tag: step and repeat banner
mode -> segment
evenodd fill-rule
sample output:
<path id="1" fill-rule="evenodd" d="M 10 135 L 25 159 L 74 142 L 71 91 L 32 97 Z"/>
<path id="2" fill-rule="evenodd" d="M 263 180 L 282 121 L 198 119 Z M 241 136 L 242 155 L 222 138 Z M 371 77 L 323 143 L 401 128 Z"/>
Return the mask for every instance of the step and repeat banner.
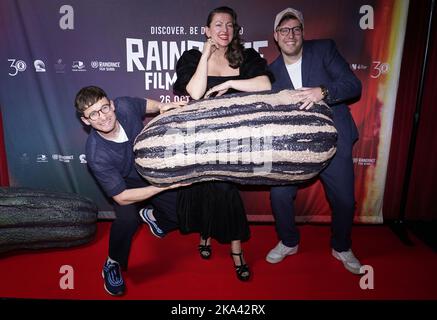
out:
<path id="1" fill-rule="evenodd" d="M 331 38 L 335 40 L 339 49 L 363 84 L 362 98 L 351 106 L 353 116 L 360 132 L 360 138 L 354 148 L 354 157 L 356 180 L 357 222 L 382 223 L 382 206 L 391 133 L 408 9 L 408 0 L 315 0 L 275 1 L 255 0 L 223 1 L 187 0 L 65 0 L 1 0 L 0 6 L 0 103 L 3 121 L 8 167 L 11 185 L 78 193 L 94 200 L 99 206 L 102 217 L 111 213 L 111 206 L 88 171 L 84 149 L 88 129 L 82 125 L 74 109 L 74 97 L 79 89 L 90 84 L 103 87 L 110 97 L 126 96 L 147 97 L 166 102 L 179 99 L 172 94 L 172 86 L 176 79 L 175 64 L 184 51 L 194 48 L 201 50 L 205 40 L 204 27 L 209 10 L 225 5 L 232 7 L 237 13 L 246 47 L 255 48 L 270 64 L 279 54 L 273 38 L 273 23 L 277 13 L 287 7 L 294 7 L 304 13 L 306 39 Z M 320 181 L 303 186 L 298 194 L 296 202 L 298 221 L 330 222 L 330 209 Z M 268 186 L 240 186 L 250 221 L 272 221 Z"/>

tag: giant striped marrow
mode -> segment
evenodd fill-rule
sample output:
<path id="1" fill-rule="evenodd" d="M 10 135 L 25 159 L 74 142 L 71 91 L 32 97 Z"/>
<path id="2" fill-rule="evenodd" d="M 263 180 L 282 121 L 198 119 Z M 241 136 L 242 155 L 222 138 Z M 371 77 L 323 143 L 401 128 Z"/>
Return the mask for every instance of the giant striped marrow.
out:
<path id="1" fill-rule="evenodd" d="M 67 193 L 55 192 L 25 188 L 2 188 L 0 190 L 0 253 L 26 249 L 38 249 L 71 247 L 88 243 L 94 238 L 97 227 L 97 207 L 95 203 L 88 199 L 73 193 Z"/>
<path id="2" fill-rule="evenodd" d="M 211 180 L 219 180 L 230 181 L 242 184 L 277 185 L 304 181 L 310 179 L 319 173 L 328 163 L 336 151 L 337 132 L 332 121 L 332 111 L 325 103 L 317 104 L 308 110 L 299 110 L 299 92 L 291 90 L 253 94 L 237 94 L 197 101 L 182 108 L 167 112 L 151 120 L 137 137 L 134 144 L 135 162 L 138 172 L 153 185 L 166 186 L 180 182 L 195 182 Z"/>

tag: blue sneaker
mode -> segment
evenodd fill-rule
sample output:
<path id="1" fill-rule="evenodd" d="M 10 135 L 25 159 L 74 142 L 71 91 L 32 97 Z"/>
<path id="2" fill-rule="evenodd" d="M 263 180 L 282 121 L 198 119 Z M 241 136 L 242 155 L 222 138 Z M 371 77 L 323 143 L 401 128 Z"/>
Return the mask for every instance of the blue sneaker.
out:
<path id="1" fill-rule="evenodd" d="M 154 210 L 150 208 L 144 208 L 139 211 L 139 212 L 141 219 L 146 223 L 147 223 L 149 227 L 152 234 L 159 238 L 161 238 L 165 236 L 167 234 L 161 229 L 160 229 L 156 222 L 157 221 L 152 221 L 147 214 L 148 210 Z"/>
<path id="2" fill-rule="evenodd" d="M 104 266 L 102 271 L 102 275 L 104 279 L 104 288 L 110 295 L 117 296 L 123 295 L 125 290 L 125 284 L 123 280 L 121 271 L 120 267 L 118 263 L 107 260 Z"/>

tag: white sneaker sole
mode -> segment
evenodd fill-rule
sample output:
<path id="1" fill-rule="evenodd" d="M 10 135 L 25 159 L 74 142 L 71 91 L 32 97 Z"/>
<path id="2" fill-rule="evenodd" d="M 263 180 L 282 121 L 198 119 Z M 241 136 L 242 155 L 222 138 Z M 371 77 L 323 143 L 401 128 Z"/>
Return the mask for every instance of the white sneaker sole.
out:
<path id="1" fill-rule="evenodd" d="M 272 264 L 275 264 L 281 262 L 282 260 L 288 256 L 296 254 L 298 251 L 297 247 L 296 249 L 285 255 L 280 258 L 274 259 L 275 258 L 270 258 L 267 254 L 266 258 L 266 261 Z"/>
<path id="2" fill-rule="evenodd" d="M 343 261 L 335 250 L 332 250 L 332 256 L 334 257 L 341 262 L 342 262 L 344 267 L 350 272 L 354 274 L 359 275 L 364 274 L 361 271 L 361 267 L 357 269 L 357 268 L 350 267 L 348 264 Z"/>

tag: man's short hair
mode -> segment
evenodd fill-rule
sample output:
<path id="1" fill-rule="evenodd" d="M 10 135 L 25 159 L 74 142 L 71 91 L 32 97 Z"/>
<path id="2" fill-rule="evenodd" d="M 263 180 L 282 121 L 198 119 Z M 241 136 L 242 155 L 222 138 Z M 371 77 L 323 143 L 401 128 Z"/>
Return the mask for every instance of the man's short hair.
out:
<path id="1" fill-rule="evenodd" d="M 101 99 L 106 97 L 107 99 L 107 95 L 104 90 L 99 87 L 95 86 L 88 86 L 79 90 L 79 91 L 76 96 L 75 101 L 75 108 L 76 108 L 78 112 L 83 113 L 86 109 L 94 104 Z"/>

